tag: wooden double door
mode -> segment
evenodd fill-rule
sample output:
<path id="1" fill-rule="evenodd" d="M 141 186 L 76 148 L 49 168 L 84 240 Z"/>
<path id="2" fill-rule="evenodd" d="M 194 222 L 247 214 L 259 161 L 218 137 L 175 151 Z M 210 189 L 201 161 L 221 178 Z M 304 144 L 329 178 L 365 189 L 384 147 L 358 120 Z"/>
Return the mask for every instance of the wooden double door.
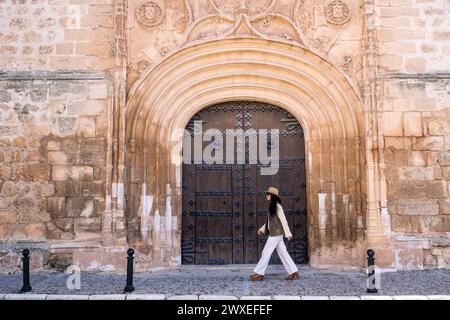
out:
<path id="1" fill-rule="evenodd" d="M 183 151 L 185 159 L 182 170 L 182 264 L 255 264 L 259 259 L 267 237 L 257 235 L 257 231 L 265 222 L 268 210 L 265 192 L 270 186 L 278 187 L 283 206 L 294 240 L 286 243 L 288 250 L 296 263 L 302 264 L 308 262 L 307 244 L 307 216 L 306 191 L 305 149 L 303 131 L 298 121 L 287 110 L 265 103 L 244 101 L 217 104 L 204 109 L 194 116 L 187 126 L 187 134 Z M 269 130 L 278 129 L 278 143 L 275 136 L 269 138 L 265 144 L 259 143 L 257 148 L 267 148 L 266 152 L 270 157 L 272 150 L 279 149 L 279 162 L 273 161 L 271 166 L 278 166 L 278 171 L 274 174 L 262 174 L 261 169 L 271 164 L 249 161 L 251 139 L 235 139 L 234 150 L 226 143 L 227 129 L 241 129 L 250 133 L 264 133 L 263 129 Z M 214 128 L 223 133 L 223 140 L 212 138 L 201 143 L 204 152 L 213 150 L 212 155 L 223 154 L 223 163 L 206 162 L 198 152 L 194 152 L 195 138 L 207 134 L 209 129 Z M 234 162 L 226 161 L 226 151 L 234 152 Z M 271 263 L 281 263 L 276 252 L 272 257 Z M 245 151 L 245 162 L 240 158 Z M 238 145 L 244 142 L 245 148 Z"/>

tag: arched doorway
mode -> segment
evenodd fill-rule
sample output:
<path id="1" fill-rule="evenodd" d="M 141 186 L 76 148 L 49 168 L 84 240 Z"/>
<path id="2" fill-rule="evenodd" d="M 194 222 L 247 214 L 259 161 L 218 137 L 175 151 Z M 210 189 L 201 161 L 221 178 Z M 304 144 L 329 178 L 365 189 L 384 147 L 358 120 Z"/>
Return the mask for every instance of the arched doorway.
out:
<path id="1" fill-rule="evenodd" d="M 308 218 L 307 232 L 309 264 L 313 267 L 352 266 L 365 266 L 366 232 L 377 233 L 375 169 L 371 146 L 365 143 L 370 140 L 365 134 L 368 119 L 365 115 L 362 101 L 357 88 L 337 66 L 307 48 L 281 41 L 253 38 L 231 38 L 200 42 L 187 46 L 168 56 L 145 75 L 130 91 L 126 113 L 121 124 L 123 131 L 123 148 L 119 150 L 119 159 L 123 157 L 126 185 L 116 185 L 116 195 L 125 199 L 126 221 L 113 217 L 115 225 L 121 226 L 126 222 L 127 243 L 146 255 L 146 267 L 178 266 L 182 263 L 183 189 L 182 132 L 192 117 L 209 106 L 230 101 L 258 101 L 276 105 L 291 113 L 301 124 L 305 138 Z M 123 203 L 118 203 L 118 209 L 123 208 Z M 374 226 L 370 231 L 366 226 Z"/>
<path id="2" fill-rule="evenodd" d="M 264 224 L 267 213 L 267 203 L 264 192 L 272 185 L 280 189 L 284 210 L 295 241 L 285 243 L 295 262 L 300 264 L 308 262 L 307 243 L 307 220 L 305 146 L 303 131 L 299 123 L 293 115 L 286 110 L 270 104 L 252 101 L 232 101 L 207 107 L 196 114 L 187 125 L 187 140 L 183 148 L 185 159 L 182 170 L 182 264 L 228 264 L 257 263 L 267 237 L 257 237 L 256 230 Z M 212 154 L 217 156 L 215 164 L 199 158 L 209 145 L 213 146 Z M 270 163 L 262 159 L 250 160 L 249 152 L 273 156 Z M 273 136 L 263 140 L 259 137 L 269 131 L 279 133 L 277 138 Z M 220 136 L 204 141 L 206 136 L 217 129 Z M 194 151 L 196 137 L 202 145 L 202 150 Z M 245 139 L 234 136 L 240 130 L 246 133 Z M 272 263 L 281 263 L 277 255 L 272 255 Z M 264 167 L 268 168 L 271 164 L 274 170 L 267 172 L 260 170 Z M 241 154 L 245 154 L 245 158 L 240 158 Z M 227 143 L 229 137 L 232 144 Z"/>

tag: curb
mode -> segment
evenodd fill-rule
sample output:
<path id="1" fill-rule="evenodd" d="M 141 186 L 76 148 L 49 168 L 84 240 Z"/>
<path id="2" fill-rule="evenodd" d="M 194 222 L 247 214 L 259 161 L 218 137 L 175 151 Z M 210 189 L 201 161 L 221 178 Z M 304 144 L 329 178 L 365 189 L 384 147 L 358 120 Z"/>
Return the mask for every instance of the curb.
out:
<path id="1" fill-rule="evenodd" d="M 26 293 L 24 294 L 0 294 L 0 300 L 87 300 L 161 300 L 244 300 L 327 300 L 367 300 L 450 300 L 450 295 L 403 295 L 387 296 L 389 295 L 371 296 L 366 295 L 358 296 L 300 296 L 290 295 L 260 296 L 246 296 L 216 295 L 173 295 L 169 296 L 164 294 L 121 294 L 89 295 L 78 295 L 38 294 L 34 294 Z"/>

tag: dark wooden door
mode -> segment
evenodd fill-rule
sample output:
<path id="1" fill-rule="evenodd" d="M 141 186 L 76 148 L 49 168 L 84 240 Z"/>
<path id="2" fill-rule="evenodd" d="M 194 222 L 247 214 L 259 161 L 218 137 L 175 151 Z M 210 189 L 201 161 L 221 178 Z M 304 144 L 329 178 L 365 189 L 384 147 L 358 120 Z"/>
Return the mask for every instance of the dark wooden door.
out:
<path id="1" fill-rule="evenodd" d="M 182 264 L 255 264 L 261 255 L 267 237 L 258 237 L 256 232 L 264 223 L 267 215 L 268 203 L 265 198 L 265 191 L 272 185 L 279 189 L 285 213 L 294 237 L 294 242 L 286 242 L 289 251 L 295 262 L 300 264 L 308 262 L 307 245 L 306 220 L 307 215 L 306 194 L 305 148 L 302 128 L 296 119 L 285 110 L 275 106 L 258 102 L 228 102 L 209 107 L 196 114 L 188 125 L 191 155 L 187 157 L 188 142 L 183 149 L 184 156 L 192 161 L 183 164 L 182 186 L 183 190 L 182 229 Z M 245 139 L 245 163 L 237 163 L 243 149 L 239 148 L 239 138 L 234 145 L 234 160 L 231 164 L 226 162 L 227 145 L 226 141 L 227 129 L 254 129 L 257 134 L 263 129 L 270 130 L 279 129 L 279 145 L 275 145 L 276 139 L 271 139 L 264 147 L 258 144 L 258 148 L 265 147 L 269 155 L 271 150 L 278 147 L 279 151 L 279 168 L 277 173 L 272 175 L 261 175 L 261 168 L 268 165 L 260 163 L 253 164 L 249 160 L 250 139 Z M 213 141 L 214 156 L 223 152 L 223 164 L 205 163 L 194 151 L 194 138 L 199 135 L 204 136 L 208 129 L 219 129 L 223 138 L 222 143 L 213 138 L 202 143 L 202 152 Z M 276 253 L 272 257 L 271 263 L 281 263 Z"/>

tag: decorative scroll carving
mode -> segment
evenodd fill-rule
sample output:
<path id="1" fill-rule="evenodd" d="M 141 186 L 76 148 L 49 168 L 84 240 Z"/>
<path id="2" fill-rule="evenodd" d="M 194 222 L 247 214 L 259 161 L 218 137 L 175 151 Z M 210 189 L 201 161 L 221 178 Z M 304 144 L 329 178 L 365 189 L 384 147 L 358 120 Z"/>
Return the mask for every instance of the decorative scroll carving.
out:
<path id="1" fill-rule="evenodd" d="M 223 15 L 232 15 L 232 16 L 236 15 L 237 11 L 244 9 L 247 9 L 250 16 L 253 16 L 266 13 L 272 8 L 276 2 L 275 0 L 211 0 L 211 4 L 217 11 L 219 13 Z"/>
<path id="2" fill-rule="evenodd" d="M 292 20 L 286 16 L 276 13 L 272 13 L 277 1 L 273 0 L 210 0 L 211 5 L 216 10 L 217 14 L 208 15 L 198 20 L 190 29 L 187 36 L 187 41 L 197 40 L 210 38 L 225 37 L 239 35 L 254 36 L 259 37 L 272 36 L 303 43 L 302 37 Z"/>

